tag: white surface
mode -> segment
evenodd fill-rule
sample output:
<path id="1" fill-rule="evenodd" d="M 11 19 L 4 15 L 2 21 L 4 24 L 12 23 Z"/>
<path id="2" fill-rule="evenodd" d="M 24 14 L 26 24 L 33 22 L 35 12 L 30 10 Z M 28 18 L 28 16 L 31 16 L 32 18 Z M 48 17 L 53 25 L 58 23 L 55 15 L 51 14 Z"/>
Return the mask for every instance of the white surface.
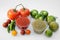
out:
<path id="1" fill-rule="evenodd" d="M 7 11 L 11 8 L 13 8 L 18 4 L 22 3 L 25 7 L 31 9 L 29 10 L 33 9 L 37 9 L 40 13 L 41 10 L 47 10 L 49 13 L 49 15 L 53 15 L 58 17 L 57 20 L 57 21 L 59 24 L 60 25 L 60 0 L 0 0 L 0 40 L 60 40 L 60 28 L 59 26 L 59 30 L 57 32 L 53 33 L 53 36 L 49 38 L 45 36 L 45 34 L 44 33 L 40 35 L 35 33 L 34 32 L 32 27 L 30 23 L 29 29 L 31 30 L 31 35 L 23 35 L 23 36 L 19 33 L 20 31 L 17 27 L 16 29 L 18 32 L 17 36 L 15 37 L 14 37 L 10 34 L 7 33 L 6 29 L 2 27 L 2 23 L 7 19 Z M 29 18 L 30 20 L 34 20 L 30 17 Z M 19 9 L 21 7 L 16 8 Z"/>

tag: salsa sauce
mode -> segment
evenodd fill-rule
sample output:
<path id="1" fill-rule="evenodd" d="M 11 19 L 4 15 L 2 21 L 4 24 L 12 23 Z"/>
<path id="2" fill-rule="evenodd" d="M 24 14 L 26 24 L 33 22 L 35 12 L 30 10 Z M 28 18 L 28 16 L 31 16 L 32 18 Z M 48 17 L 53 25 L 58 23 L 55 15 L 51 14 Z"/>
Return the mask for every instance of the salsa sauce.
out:
<path id="1" fill-rule="evenodd" d="M 16 19 L 16 24 L 19 29 L 26 29 L 30 23 L 30 20 L 26 17 L 21 17 L 21 16 Z"/>

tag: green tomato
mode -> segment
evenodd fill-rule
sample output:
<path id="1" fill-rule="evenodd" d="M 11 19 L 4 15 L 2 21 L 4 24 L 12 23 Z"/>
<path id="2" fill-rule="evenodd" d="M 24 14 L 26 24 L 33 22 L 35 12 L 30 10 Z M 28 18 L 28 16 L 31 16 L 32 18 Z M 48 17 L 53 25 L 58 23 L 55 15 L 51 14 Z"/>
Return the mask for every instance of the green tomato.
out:
<path id="1" fill-rule="evenodd" d="M 48 16 L 48 12 L 44 10 L 43 10 L 39 13 L 45 17 L 47 17 Z"/>
<path id="2" fill-rule="evenodd" d="M 47 30 L 46 29 L 45 34 L 47 37 L 51 37 L 53 33 L 51 30 Z"/>
<path id="3" fill-rule="evenodd" d="M 35 19 L 38 19 L 40 16 L 38 13 L 35 17 Z"/>
<path id="4" fill-rule="evenodd" d="M 49 28 L 54 32 L 58 30 L 59 26 L 56 22 L 52 22 L 50 23 L 49 24 Z"/>
<path id="5" fill-rule="evenodd" d="M 56 20 L 57 19 L 53 16 L 47 16 L 46 21 L 49 23 Z"/>
<path id="6" fill-rule="evenodd" d="M 39 18 L 40 20 L 44 20 L 44 19 L 41 15 Z"/>
<path id="7" fill-rule="evenodd" d="M 34 18 L 38 13 L 39 12 L 35 9 L 33 9 L 30 14 L 32 14 L 30 15 Z"/>

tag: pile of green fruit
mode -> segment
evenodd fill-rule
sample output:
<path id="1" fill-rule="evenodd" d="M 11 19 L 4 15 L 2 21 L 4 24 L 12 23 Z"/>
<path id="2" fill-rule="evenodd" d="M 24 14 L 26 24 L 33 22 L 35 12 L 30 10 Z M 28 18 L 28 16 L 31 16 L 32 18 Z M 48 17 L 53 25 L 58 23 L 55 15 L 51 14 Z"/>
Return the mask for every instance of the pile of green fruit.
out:
<path id="1" fill-rule="evenodd" d="M 39 14 L 37 10 L 33 9 L 31 12 L 31 16 L 36 19 L 44 20 L 48 15 L 48 12 L 44 10 L 42 10 Z"/>
<path id="2" fill-rule="evenodd" d="M 47 25 L 49 25 L 49 30 L 48 28 L 45 32 L 45 34 L 47 37 L 51 37 L 54 31 L 55 32 L 58 30 L 59 26 L 57 22 L 56 23 L 56 18 L 55 17 L 51 15 L 49 16 L 47 11 L 43 10 L 39 13 L 36 9 L 33 9 L 30 13 L 31 16 L 35 19 L 39 19 L 47 22 Z"/>

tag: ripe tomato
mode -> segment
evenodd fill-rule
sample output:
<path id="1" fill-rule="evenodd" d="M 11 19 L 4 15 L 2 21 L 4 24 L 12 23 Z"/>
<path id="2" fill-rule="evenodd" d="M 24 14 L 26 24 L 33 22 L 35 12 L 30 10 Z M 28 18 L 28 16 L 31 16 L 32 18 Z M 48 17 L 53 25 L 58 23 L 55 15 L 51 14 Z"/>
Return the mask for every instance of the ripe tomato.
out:
<path id="1" fill-rule="evenodd" d="M 23 9 L 20 9 L 21 16 L 25 16 L 23 17 L 29 16 L 30 12 L 30 10 L 26 8 L 21 8 Z"/>
<path id="2" fill-rule="evenodd" d="M 30 30 L 26 30 L 25 32 L 28 36 L 31 32 Z"/>
<path id="3" fill-rule="evenodd" d="M 19 12 L 17 10 L 12 9 L 8 10 L 8 11 L 7 15 L 9 19 L 14 20 L 19 14 Z"/>

